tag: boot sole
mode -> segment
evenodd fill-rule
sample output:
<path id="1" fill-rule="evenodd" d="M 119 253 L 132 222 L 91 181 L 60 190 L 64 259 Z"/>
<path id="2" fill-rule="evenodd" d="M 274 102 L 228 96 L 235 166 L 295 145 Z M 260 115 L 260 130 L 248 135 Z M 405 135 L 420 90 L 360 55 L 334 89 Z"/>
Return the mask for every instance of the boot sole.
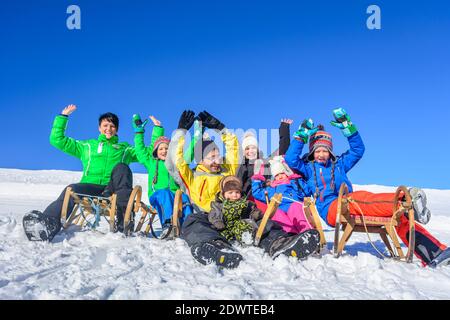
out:
<path id="1" fill-rule="evenodd" d="M 239 263 L 243 258 L 239 253 L 233 252 L 225 252 L 218 249 L 213 245 L 208 243 L 204 243 L 203 245 L 198 247 L 191 250 L 193 255 L 196 260 L 205 265 L 215 262 L 218 266 L 230 269 L 238 267 Z M 203 258 L 208 257 L 210 258 Z"/>
<path id="2" fill-rule="evenodd" d="M 281 254 L 286 254 L 284 255 L 295 257 L 299 259 L 303 259 L 314 253 L 318 250 L 320 238 L 319 232 L 315 230 L 308 230 L 298 235 L 288 248 L 284 248 L 278 252 L 273 255 L 273 260 Z"/>
<path id="3" fill-rule="evenodd" d="M 429 221 L 431 217 L 431 212 L 427 207 L 427 201 L 426 194 L 421 189 L 417 188 L 411 188 L 410 190 L 410 194 L 412 198 L 412 202 L 414 210 L 414 214 L 415 220 L 422 224 L 427 224 Z"/>

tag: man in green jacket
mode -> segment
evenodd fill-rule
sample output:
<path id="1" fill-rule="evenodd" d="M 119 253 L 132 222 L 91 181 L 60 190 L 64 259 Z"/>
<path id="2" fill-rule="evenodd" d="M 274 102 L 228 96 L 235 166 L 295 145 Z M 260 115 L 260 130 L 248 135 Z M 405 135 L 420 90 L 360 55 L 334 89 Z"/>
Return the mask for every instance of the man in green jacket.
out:
<path id="1" fill-rule="evenodd" d="M 123 217 L 133 185 L 132 178 L 132 173 L 128 165 L 132 162 L 138 162 L 134 148 L 125 142 L 120 142 L 117 134 L 119 126 L 119 119 L 114 113 L 105 113 L 98 118 L 100 135 L 97 139 L 79 140 L 64 136 L 68 121 L 68 116 L 76 110 L 76 105 L 69 105 L 55 118 L 50 136 L 50 142 L 53 146 L 67 154 L 79 158 L 83 166 L 83 173 L 80 183 L 72 184 L 66 187 L 57 200 L 50 204 L 43 213 L 35 210 L 24 216 L 23 221 L 25 232 L 29 240 L 46 241 L 51 241 L 61 228 L 61 213 L 64 197 L 67 187 L 71 187 L 74 192 L 88 195 L 109 197 L 114 192 L 117 196 L 117 208 L 116 231 L 123 231 Z M 71 212 L 75 203 L 70 199 L 67 212 Z"/>

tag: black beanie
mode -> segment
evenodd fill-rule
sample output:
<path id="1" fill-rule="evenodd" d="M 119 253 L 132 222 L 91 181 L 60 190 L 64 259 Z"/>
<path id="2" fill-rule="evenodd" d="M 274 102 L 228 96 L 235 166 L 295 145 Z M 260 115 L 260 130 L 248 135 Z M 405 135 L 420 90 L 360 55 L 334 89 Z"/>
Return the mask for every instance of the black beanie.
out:
<path id="1" fill-rule="evenodd" d="M 219 147 L 215 144 L 216 143 L 212 140 L 206 139 L 208 140 L 199 140 L 196 144 L 194 148 L 194 153 L 195 159 L 197 163 L 200 163 L 207 154 L 211 151 L 215 149 L 219 150 Z"/>

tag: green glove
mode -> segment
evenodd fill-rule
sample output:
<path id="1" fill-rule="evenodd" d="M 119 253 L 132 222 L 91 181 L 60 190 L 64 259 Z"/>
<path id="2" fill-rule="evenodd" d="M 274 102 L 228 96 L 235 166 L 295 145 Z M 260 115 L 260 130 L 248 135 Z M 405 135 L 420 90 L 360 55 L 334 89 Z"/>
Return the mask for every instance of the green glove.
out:
<path id="1" fill-rule="evenodd" d="M 343 108 L 338 108 L 333 110 L 333 114 L 336 121 L 331 121 L 331 125 L 332 125 L 342 130 L 343 133 L 345 137 L 348 137 L 354 134 L 357 130 L 356 126 L 352 123 L 350 118 L 349 116 Z"/>
<path id="2" fill-rule="evenodd" d="M 306 144 L 308 142 L 308 138 L 319 130 L 318 129 L 317 127 L 314 127 L 314 123 L 312 119 L 310 118 L 304 120 L 297 131 L 294 134 L 294 138 L 302 141 Z"/>
<path id="3" fill-rule="evenodd" d="M 134 114 L 133 117 L 133 123 L 132 121 L 133 128 L 135 133 L 144 133 L 145 131 L 145 126 L 148 122 L 148 119 L 146 119 L 143 123 L 139 114 Z"/>

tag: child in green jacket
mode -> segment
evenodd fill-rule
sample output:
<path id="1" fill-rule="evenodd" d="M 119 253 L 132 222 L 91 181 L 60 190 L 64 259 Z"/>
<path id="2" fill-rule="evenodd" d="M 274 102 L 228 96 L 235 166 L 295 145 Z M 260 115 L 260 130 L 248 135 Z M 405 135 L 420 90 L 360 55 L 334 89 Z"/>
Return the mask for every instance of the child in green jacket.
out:
<path id="1" fill-rule="evenodd" d="M 157 210 L 163 230 L 171 223 L 171 218 L 173 209 L 175 192 L 180 188 L 176 181 L 169 172 L 166 166 L 166 160 L 170 139 L 164 136 L 164 129 L 159 121 L 153 116 L 149 117 L 154 125 L 152 132 L 151 141 L 150 145 L 146 148 L 144 140 L 144 128 L 148 121 L 147 118 L 143 123 L 139 115 L 135 114 L 133 117 L 133 126 L 135 133 L 135 151 L 139 162 L 145 166 L 148 172 L 148 195 L 151 206 Z M 187 215 L 191 214 L 191 209 L 189 199 L 187 195 L 183 193 L 183 213 L 179 223 L 182 224 Z"/>

